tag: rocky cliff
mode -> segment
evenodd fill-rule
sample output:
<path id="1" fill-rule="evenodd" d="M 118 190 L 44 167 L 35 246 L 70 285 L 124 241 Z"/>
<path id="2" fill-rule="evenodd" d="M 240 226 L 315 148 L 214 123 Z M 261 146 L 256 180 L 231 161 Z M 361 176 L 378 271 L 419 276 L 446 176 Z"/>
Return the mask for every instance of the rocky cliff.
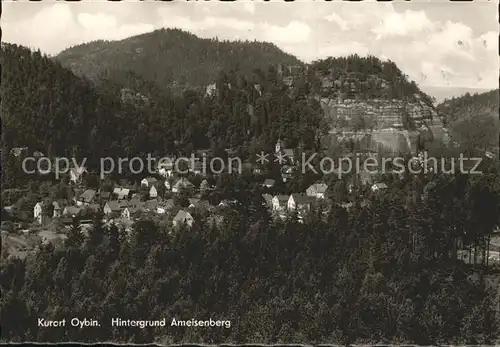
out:
<path id="1" fill-rule="evenodd" d="M 330 127 L 329 132 L 332 136 L 336 136 L 340 142 L 350 140 L 363 141 L 360 147 L 364 147 L 368 150 L 379 150 L 383 148 L 392 152 L 415 153 L 418 149 L 419 141 L 434 141 L 447 142 L 447 131 L 443 126 L 443 121 L 435 109 L 419 99 L 417 94 L 415 102 L 408 102 L 396 99 L 388 100 L 379 99 L 365 100 L 358 100 L 334 98 L 318 98 Z"/>

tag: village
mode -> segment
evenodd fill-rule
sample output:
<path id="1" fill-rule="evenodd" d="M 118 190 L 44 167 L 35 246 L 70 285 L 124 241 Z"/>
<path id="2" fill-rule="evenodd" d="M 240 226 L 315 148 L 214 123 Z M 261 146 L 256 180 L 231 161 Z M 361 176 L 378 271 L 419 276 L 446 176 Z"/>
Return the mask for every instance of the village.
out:
<path id="1" fill-rule="evenodd" d="M 111 191 L 88 189 L 82 185 L 82 179 L 86 173 L 85 169 L 79 169 L 74 168 L 69 171 L 70 181 L 74 187 L 75 195 L 72 201 L 53 201 L 50 207 L 45 206 L 45 202 L 39 202 L 34 206 L 33 219 L 40 225 L 46 225 L 49 218 L 56 218 L 65 225 L 70 225 L 74 218 L 80 217 L 83 224 L 90 222 L 84 217 L 100 210 L 104 213 L 105 219 L 126 226 L 148 214 L 170 216 L 173 226 L 186 225 L 190 227 L 195 222 L 192 211 L 201 210 L 216 213 L 218 209 L 229 208 L 235 201 L 224 199 L 216 204 L 211 204 L 207 199 L 203 199 L 204 193 L 215 190 L 214 186 L 209 184 L 208 179 L 202 179 L 200 184 L 196 185 L 183 175 L 176 175 L 173 163 L 167 163 L 157 168 L 157 175 L 145 177 L 140 181 L 140 188 L 136 189 L 130 185 L 125 187 L 116 185 Z M 303 192 L 293 192 L 289 194 L 272 194 L 277 180 L 265 177 L 264 168 L 244 162 L 244 167 L 251 170 L 252 175 L 259 176 L 262 181 L 260 185 L 263 191 L 262 197 L 273 216 L 283 219 L 290 213 L 297 213 L 299 220 L 319 202 L 324 205 L 331 201 L 333 193 L 325 182 L 318 182 L 311 185 Z M 294 164 L 296 164 L 294 149 L 282 148 L 280 139 L 276 144 L 276 153 L 281 153 L 287 160 L 281 167 L 281 178 L 283 182 L 291 179 L 296 171 Z M 373 182 L 369 174 L 361 173 L 362 183 L 371 187 L 372 191 L 376 191 L 387 188 L 387 184 L 380 182 Z M 201 167 L 201 163 L 197 163 L 189 169 L 189 175 L 197 178 L 206 176 L 205 168 Z M 187 198 L 186 206 L 179 206 L 175 200 L 180 196 Z M 52 211 L 51 215 L 44 212 L 48 207 Z"/>
<path id="2" fill-rule="evenodd" d="M 102 214 L 104 223 L 112 223 L 124 230 L 131 230 L 135 221 L 142 219 L 153 219 L 177 228 L 184 226 L 190 228 L 196 223 L 196 216 L 202 214 L 209 217 L 210 222 L 221 223 L 224 219 L 224 212 L 238 202 L 234 199 L 224 197 L 217 199 L 210 198 L 217 190 L 214 177 L 207 174 L 206 170 L 199 162 L 189 168 L 187 174 L 176 174 L 174 162 L 157 166 L 155 174 L 146 176 L 135 185 L 130 184 L 114 183 L 113 187 L 101 188 L 87 187 L 84 177 L 90 173 L 83 167 L 69 169 L 68 179 L 72 192 L 72 199 L 42 200 L 34 204 L 31 226 L 22 228 L 22 233 L 31 234 L 36 231 L 40 234 L 43 243 L 65 238 L 64 230 L 68 230 L 76 220 L 80 225 L 83 232 L 92 226 L 93 216 L 98 212 Z M 277 140 L 275 147 L 275 154 L 287 159 L 279 163 L 281 183 L 275 177 L 271 179 L 265 166 L 244 162 L 241 175 L 249 175 L 256 183 L 256 189 L 260 194 L 265 207 L 274 218 L 283 220 L 292 215 L 297 216 L 299 222 L 303 223 L 307 214 L 316 207 L 321 207 L 325 214 L 333 204 L 334 191 L 330 185 L 320 179 L 310 185 L 303 191 L 286 191 L 276 188 L 299 174 L 297 168 L 298 163 L 296 149 L 283 148 L 282 140 Z M 375 181 L 372 174 L 361 172 L 347 182 L 347 190 L 352 193 L 355 185 L 359 184 L 374 192 L 386 189 L 388 184 Z M 341 206 L 349 208 L 352 203 L 345 199 Z M 11 211 L 14 206 L 5 206 L 5 212 Z"/>
<path id="3" fill-rule="evenodd" d="M 226 213 L 238 204 L 238 200 L 227 196 L 220 196 L 216 182 L 220 175 L 207 172 L 207 168 L 198 162 L 187 168 L 187 173 L 178 173 L 173 161 L 157 166 L 155 173 L 142 178 L 137 184 L 123 183 L 124 179 L 114 183 L 112 187 L 100 188 L 90 187 L 85 184 L 85 177 L 90 173 L 83 167 L 76 167 L 69 170 L 68 177 L 72 193 L 72 199 L 43 200 L 35 203 L 30 224 L 21 228 L 17 222 L 11 229 L 20 235 L 16 236 L 2 228 L 2 234 L 8 234 L 7 244 L 11 244 L 17 257 L 23 257 L 39 243 L 58 243 L 66 238 L 66 231 L 77 223 L 84 234 L 91 228 L 96 215 L 102 215 L 102 221 L 107 225 L 116 225 L 121 231 L 130 232 L 137 220 L 153 220 L 163 225 L 175 228 L 192 228 L 200 217 L 219 227 L 224 222 Z M 294 216 L 299 223 L 307 223 L 307 215 L 312 211 L 319 211 L 326 216 L 335 204 L 347 209 L 351 208 L 356 197 L 362 196 L 363 203 L 370 203 L 367 194 L 378 194 L 388 189 L 391 181 L 387 175 L 379 175 L 366 171 L 355 172 L 333 182 L 324 175 L 302 190 L 292 190 L 285 188 L 285 183 L 291 181 L 299 175 L 297 155 L 298 151 L 294 148 L 284 148 L 282 140 L 278 139 L 275 145 L 275 157 L 286 159 L 278 163 L 281 183 L 269 171 L 268 167 L 247 161 L 243 163 L 243 170 L 239 174 L 248 176 L 254 183 L 254 193 L 260 195 L 263 206 L 274 219 L 281 220 Z M 492 245 L 496 249 L 490 255 L 492 262 L 499 262 L 495 240 Z M 419 163 L 426 159 L 420 154 L 413 158 Z M 4 210 L 9 213 L 14 206 L 5 206 Z M 197 153 L 206 155 L 210 150 L 201 150 Z M 400 181 L 404 175 L 398 174 L 395 182 Z M 225 150 L 230 154 L 234 154 L 234 150 Z M 464 259 L 470 256 L 465 252 Z"/>

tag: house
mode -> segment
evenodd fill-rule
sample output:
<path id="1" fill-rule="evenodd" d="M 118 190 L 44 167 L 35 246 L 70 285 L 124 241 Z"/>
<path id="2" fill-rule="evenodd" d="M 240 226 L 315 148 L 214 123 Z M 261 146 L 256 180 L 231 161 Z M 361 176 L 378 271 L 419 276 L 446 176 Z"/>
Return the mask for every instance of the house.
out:
<path id="1" fill-rule="evenodd" d="M 157 207 L 157 213 L 162 214 L 166 213 L 167 211 L 172 209 L 175 205 L 173 199 L 169 199 L 162 203 L 159 203 Z"/>
<path id="2" fill-rule="evenodd" d="M 114 213 L 118 213 L 122 210 L 122 206 L 120 206 L 119 202 L 115 200 L 111 201 L 108 201 L 104 206 L 103 210 L 104 214 L 108 215 Z"/>
<path id="3" fill-rule="evenodd" d="M 152 177 L 147 177 L 142 180 L 141 181 L 141 186 L 150 187 L 150 186 L 158 183 L 158 180 L 156 178 Z"/>
<path id="4" fill-rule="evenodd" d="M 140 198 L 139 197 L 135 197 L 128 201 L 127 207 L 133 207 L 144 206 L 144 202 L 141 202 Z"/>
<path id="5" fill-rule="evenodd" d="M 113 195 L 114 193 L 117 197 L 119 201 L 120 200 L 127 199 L 130 193 L 130 189 L 117 187 L 113 189 Z"/>
<path id="6" fill-rule="evenodd" d="M 189 198 L 188 200 L 190 205 L 189 206 L 189 207 L 193 207 L 201 200 L 197 198 Z"/>
<path id="7" fill-rule="evenodd" d="M 69 172 L 70 178 L 70 182 L 74 184 L 80 184 L 83 176 L 87 171 L 85 167 L 78 167 L 76 168 L 71 168 Z"/>
<path id="8" fill-rule="evenodd" d="M 92 189 L 89 189 L 85 191 L 78 197 L 77 204 L 78 206 L 87 205 L 93 202 L 95 198 L 96 194 L 96 191 Z"/>
<path id="9" fill-rule="evenodd" d="M 145 202 L 144 207 L 147 211 L 156 211 L 158 206 L 158 200 L 154 199 L 153 199 Z"/>
<path id="10" fill-rule="evenodd" d="M 40 224 L 42 224 L 43 220 L 43 213 L 45 206 L 43 202 L 38 202 L 34 207 L 34 219 Z"/>
<path id="11" fill-rule="evenodd" d="M 194 189 L 194 185 L 188 180 L 185 178 L 183 177 L 175 183 L 172 187 L 172 192 L 177 193 L 178 193 L 184 190 L 190 190 Z"/>
<path id="12" fill-rule="evenodd" d="M 177 226 L 186 225 L 190 227 L 194 224 L 194 219 L 190 213 L 186 211 L 182 210 L 180 210 L 176 215 L 173 220 L 173 225 L 177 227 Z"/>
<path id="13" fill-rule="evenodd" d="M 325 194 L 328 188 L 328 185 L 324 183 L 317 183 L 310 186 L 310 187 L 306 189 L 306 195 L 310 197 L 313 197 L 321 199 L 325 198 Z"/>
<path id="14" fill-rule="evenodd" d="M 103 191 L 99 191 L 99 198 L 104 201 L 109 199 L 111 195 L 111 193 L 109 192 Z"/>
<path id="15" fill-rule="evenodd" d="M 388 187 L 385 183 L 381 182 L 377 183 L 376 183 L 371 186 L 372 191 L 377 191 L 385 189 L 389 188 Z"/>
<path id="16" fill-rule="evenodd" d="M 132 220 L 132 219 L 137 217 L 142 213 L 144 212 L 144 208 L 141 206 L 128 206 L 122 211 L 121 216 L 123 218 L 128 220 Z"/>
<path id="17" fill-rule="evenodd" d="M 289 196 L 287 195 L 277 195 L 273 197 L 272 202 L 272 207 L 273 211 L 281 211 L 286 210 L 289 198 Z"/>
<path id="18" fill-rule="evenodd" d="M 53 218 L 57 218 L 61 217 L 62 209 L 62 208 L 58 202 L 57 201 L 53 201 L 55 202 L 52 202 L 53 210 Z"/>
<path id="19" fill-rule="evenodd" d="M 155 184 L 151 185 L 151 187 L 149 191 L 149 197 L 152 198 L 157 198 L 158 194 L 158 191 L 155 185 L 153 185 Z"/>
<path id="20" fill-rule="evenodd" d="M 10 154 L 11 154 L 16 157 L 20 156 L 22 153 L 27 151 L 28 149 L 28 147 L 14 147 L 10 150 Z"/>
<path id="21" fill-rule="evenodd" d="M 262 185 L 267 188 L 272 188 L 275 184 L 275 180 L 271 179 L 266 179 Z"/>
<path id="22" fill-rule="evenodd" d="M 200 184 L 199 188 L 201 192 L 211 190 L 213 189 L 210 185 L 209 183 L 205 178 Z"/>
<path id="23" fill-rule="evenodd" d="M 66 216 L 74 217 L 80 214 L 81 210 L 83 210 L 79 207 L 73 206 L 66 206 L 63 211 L 63 215 Z"/>
<path id="24" fill-rule="evenodd" d="M 312 198 L 309 196 L 305 194 L 291 194 L 287 203 L 287 207 L 289 211 L 306 211 L 310 210 L 311 206 Z"/>

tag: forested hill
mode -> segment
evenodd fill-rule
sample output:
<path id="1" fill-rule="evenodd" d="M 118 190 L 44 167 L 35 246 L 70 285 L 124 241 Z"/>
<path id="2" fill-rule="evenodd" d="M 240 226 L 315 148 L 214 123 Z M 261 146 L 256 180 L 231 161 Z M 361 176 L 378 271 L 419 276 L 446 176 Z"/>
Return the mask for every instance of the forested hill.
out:
<path id="1" fill-rule="evenodd" d="M 174 152 L 188 154 L 193 150 L 211 147 L 214 151 L 230 147 L 249 148 L 273 146 L 277 137 L 281 136 L 294 146 L 302 141 L 308 149 L 313 147 L 321 116 L 321 110 L 317 102 L 306 97 L 307 91 L 292 93 L 276 76 L 276 70 L 257 70 L 247 76 L 231 72 L 218 74 L 214 78 L 217 88 L 217 95 L 210 96 L 189 90 L 180 95 L 172 95 L 153 82 L 132 71 L 116 72 L 108 75 L 98 89 L 84 78 L 79 78 L 51 58 L 21 46 L 6 44 L 2 46 L 2 82 L 10 87 L 3 90 L 2 104 L 4 169 L 3 182 L 9 177 L 19 177 L 12 170 L 20 165 L 11 164 L 12 156 L 4 156 L 15 147 L 28 147 L 31 152 L 40 151 L 48 156 L 88 157 L 87 166 L 92 166 L 91 160 L 107 156 L 131 156 L 151 154 L 156 156 Z M 17 184 L 12 182 L 6 186 Z"/>
<path id="2" fill-rule="evenodd" d="M 239 70 L 245 73 L 250 73 L 257 68 L 266 68 L 270 65 L 285 64 L 302 64 L 299 60 L 293 56 L 285 53 L 273 44 L 264 42 L 220 41 L 216 39 L 203 39 L 184 31 L 176 29 L 161 29 L 153 32 L 132 37 L 119 41 L 97 41 L 72 47 L 60 53 L 56 58 L 65 66 L 69 68 L 78 75 L 83 75 L 94 81 L 99 81 L 103 75 L 114 74 L 113 70 L 122 71 L 129 70 L 149 81 L 153 81 L 163 87 L 173 87 L 175 90 L 203 86 L 213 83 L 216 78 L 221 71 Z"/>
<path id="3" fill-rule="evenodd" d="M 446 100 L 438 106 L 439 112 L 445 116 L 446 123 L 453 131 L 455 139 L 472 151 L 478 153 L 485 151 L 498 152 L 498 145 L 500 128 L 499 113 L 499 90 L 497 89 L 489 92 L 472 95 L 468 93 L 460 97 Z"/>
<path id="4" fill-rule="evenodd" d="M 498 119 L 500 102 L 499 93 L 499 88 L 485 93 L 475 94 L 466 93 L 466 94 L 462 96 L 450 99 L 445 99 L 445 101 L 438 105 L 438 109 L 442 114 L 446 115 L 446 118 L 450 123 L 479 115 L 492 116 Z"/>
<path id="5" fill-rule="evenodd" d="M 328 92 L 333 90 L 342 95 L 340 96 L 350 99 L 379 99 L 417 101 L 416 98 L 423 101 L 427 105 L 432 107 L 434 101 L 431 97 L 420 90 L 418 86 L 414 81 L 410 81 L 409 77 L 401 71 L 395 63 L 391 61 L 383 61 L 374 56 L 361 57 L 357 55 L 352 55 L 345 57 L 333 57 L 313 62 L 311 66 L 317 76 L 323 80 L 323 88 L 322 93 L 328 96 Z"/>

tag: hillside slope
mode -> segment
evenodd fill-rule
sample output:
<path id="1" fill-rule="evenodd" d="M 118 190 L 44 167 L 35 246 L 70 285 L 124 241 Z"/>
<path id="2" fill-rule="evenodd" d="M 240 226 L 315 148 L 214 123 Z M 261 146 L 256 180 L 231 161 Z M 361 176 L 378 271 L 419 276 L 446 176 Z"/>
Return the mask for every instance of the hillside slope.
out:
<path id="1" fill-rule="evenodd" d="M 500 103 L 499 90 L 497 89 L 485 93 L 475 94 L 472 95 L 468 93 L 460 97 L 447 100 L 438 105 L 438 111 L 443 114 L 446 122 L 453 132 L 453 136 L 467 151 L 477 154 L 481 154 L 485 151 L 498 153 L 500 127 L 499 114 L 499 107 Z"/>
<path id="2" fill-rule="evenodd" d="M 285 53 L 272 44 L 259 42 L 238 42 L 220 41 L 213 39 L 203 39 L 184 31 L 176 29 L 162 29 L 149 33 L 132 37 L 119 41 L 97 41 L 72 47 L 60 53 L 56 58 L 64 66 L 69 68 L 78 75 L 82 75 L 94 81 L 99 81 L 102 77 L 115 71 L 131 71 L 146 80 L 153 81 L 162 87 L 180 90 L 188 88 L 205 87 L 213 82 L 221 71 L 239 70 L 243 73 L 249 73 L 258 68 L 266 69 L 268 65 L 275 65 L 279 63 L 292 64 L 302 64 L 299 60 L 291 55 Z"/>

